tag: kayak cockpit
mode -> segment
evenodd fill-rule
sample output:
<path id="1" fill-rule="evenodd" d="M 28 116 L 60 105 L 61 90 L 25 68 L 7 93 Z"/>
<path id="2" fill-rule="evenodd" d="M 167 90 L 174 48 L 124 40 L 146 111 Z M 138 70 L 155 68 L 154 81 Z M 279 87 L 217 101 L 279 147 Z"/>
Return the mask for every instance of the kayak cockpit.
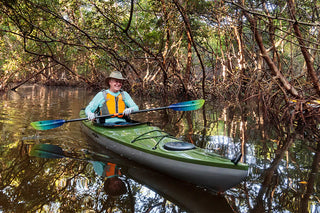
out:
<path id="1" fill-rule="evenodd" d="M 163 147 L 168 150 L 173 151 L 184 151 L 194 149 L 197 147 L 193 144 L 185 142 L 181 141 L 183 142 L 167 142 Z"/>

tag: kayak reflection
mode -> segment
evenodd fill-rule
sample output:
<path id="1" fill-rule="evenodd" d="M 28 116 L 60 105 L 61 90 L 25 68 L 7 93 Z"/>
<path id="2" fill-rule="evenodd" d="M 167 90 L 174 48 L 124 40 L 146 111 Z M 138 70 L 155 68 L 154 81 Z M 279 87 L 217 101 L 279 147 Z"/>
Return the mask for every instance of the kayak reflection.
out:
<path id="1" fill-rule="evenodd" d="M 89 162 L 97 176 L 104 179 L 103 188 L 105 192 L 113 202 L 120 196 L 127 194 L 131 197 L 133 205 L 139 205 L 138 197 L 132 195 L 133 191 L 142 190 L 143 187 L 136 187 L 131 180 L 141 184 L 148 189 L 161 196 L 166 200 L 178 206 L 187 212 L 232 212 L 232 210 L 225 198 L 221 195 L 217 195 L 210 191 L 182 181 L 141 166 L 138 164 L 122 158 L 118 155 L 107 150 L 102 151 L 101 147 L 92 147 L 93 151 L 85 151 L 82 155 L 78 153 L 70 153 L 65 151 L 59 146 L 48 144 L 37 144 L 32 149 L 30 153 L 33 156 L 44 158 L 61 158 L 65 157 L 80 160 L 84 160 Z M 132 208 L 133 209 L 137 209 L 137 206 Z"/>
<path id="2" fill-rule="evenodd" d="M 121 174 L 130 178 L 145 186 L 154 192 L 160 195 L 179 206 L 188 212 L 233 212 L 227 201 L 223 195 L 218 195 L 211 191 L 199 187 L 191 183 L 182 181 L 142 166 L 134 162 L 128 160 L 108 150 L 102 149 L 102 147 L 93 142 L 90 145 L 96 153 L 99 149 L 99 155 L 92 155 L 92 157 L 100 162 L 103 160 L 103 155 L 109 156 L 110 158 L 104 160 L 109 160 L 111 159 L 116 160 L 119 164 L 121 161 L 121 165 L 116 165 L 121 167 Z"/>

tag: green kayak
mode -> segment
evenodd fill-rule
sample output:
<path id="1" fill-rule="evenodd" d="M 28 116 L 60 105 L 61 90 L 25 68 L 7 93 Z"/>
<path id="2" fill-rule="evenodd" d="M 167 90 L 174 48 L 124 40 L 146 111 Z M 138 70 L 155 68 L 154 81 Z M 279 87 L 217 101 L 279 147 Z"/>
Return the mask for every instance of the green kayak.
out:
<path id="1" fill-rule="evenodd" d="M 248 165 L 241 163 L 235 163 L 218 155 L 201 148 L 197 147 L 192 144 L 184 142 L 168 134 L 157 127 L 151 126 L 147 124 L 135 124 L 123 126 L 123 125 L 108 127 L 95 125 L 88 120 L 84 120 L 81 125 L 83 131 L 88 137 L 112 151 L 122 156 L 155 170 L 176 178 L 182 180 L 216 191 L 221 192 L 237 185 L 247 177 L 248 173 Z M 79 112 L 82 119 L 86 117 L 84 111 Z"/>

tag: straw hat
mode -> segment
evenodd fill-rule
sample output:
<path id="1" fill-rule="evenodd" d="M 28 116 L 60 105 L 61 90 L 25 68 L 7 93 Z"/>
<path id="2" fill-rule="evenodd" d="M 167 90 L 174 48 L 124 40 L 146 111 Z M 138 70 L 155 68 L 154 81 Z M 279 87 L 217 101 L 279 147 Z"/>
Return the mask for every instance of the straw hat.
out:
<path id="1" fill-rule="evenodd" d="M 113 71 L 106 80 L 108 83 L 110 79 L 114 79 L 125 80 L 127 79 L 123 77 L 121 73 L 122 72 L 117 71 Z"/>

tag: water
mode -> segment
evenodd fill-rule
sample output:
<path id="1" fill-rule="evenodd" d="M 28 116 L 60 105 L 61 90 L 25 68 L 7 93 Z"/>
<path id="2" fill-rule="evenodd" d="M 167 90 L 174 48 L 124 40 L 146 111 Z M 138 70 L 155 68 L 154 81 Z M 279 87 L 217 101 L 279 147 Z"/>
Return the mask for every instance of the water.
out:
<path id="1" fill-rule="evenodd" d="M 149 121 L 173 135 L 231 159 L 243 150 L 244 159 L 250 166 L 250 173 L 246 181 L 220 195 L 211 192 L 156 172 L 120 158 L 94 145 L 80 130 L 80 122 L 67 123 L 58 128 L 45 131 L 36 131 L 30 126 L 30 122 L 41 120 L 78 118 L 79 111 L 88 104 L 95 93 L 84 89 L 34 86 L 26 86 L 2 95 L 0 105 L 0 129 L 1 133 L 0 146 L 1 165 L 0 170 L 0 211 L 7 212 L 174 212 L 320 212 L 319 197 L 319 164 L 320 152 L 317 146 L 318 138 L 316 134 L 306 136 L 307 129 L 303 135 L 290 131 L 275 131 L 275 124 L 267 124 L 262 117 L 254 104 L 241 112 L 237 107 L 223 106 L 219 103 L 207 102 L 203 109 L 194 112 L 180 113 L 169 110 L 133 115 L 134 120 Z M 121 178 L 128 191 L 121 196 L 113 197 L 107 194 L 103 188 L 105 179 L 98 174 L 93 162 L 105 162 L 110 160 L 121 164 Z M 56 144 L 69 154 L 70 158 L 48 159 L 29 156 L 34 144 Z M 145 100 L 140 97 L 133 97 L 141 109 L 145 109 L 168 105 L 177 101 L 173 100 L 168 103 L 163 100 Z M 85 150 L 95 154 L 90 155 Z M 290 140 L 291 135 L 295 136 Z"/>

